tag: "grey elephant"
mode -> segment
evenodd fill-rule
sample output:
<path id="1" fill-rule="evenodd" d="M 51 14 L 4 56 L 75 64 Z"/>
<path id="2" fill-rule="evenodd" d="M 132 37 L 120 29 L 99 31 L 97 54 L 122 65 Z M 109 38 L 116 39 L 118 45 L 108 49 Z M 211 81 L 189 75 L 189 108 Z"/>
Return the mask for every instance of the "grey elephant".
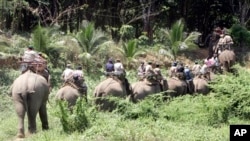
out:
<path id="1" fill-rule="evenodd" d="M 58 90 L 58 91 L 55 96 L 56 100 L 66 100 L 68 102 L 68 106 L 71 107 L 75 105 L 78 98 L 82 97 L 84 96 L 87 102 L 87 87 L 85 83 L 82 84 L 85 86 L 85 90 L 82 90 L 85 92 L 80 91 L 78 87 L 74 84 L 70 85 L 71 84 L 66 84 Z"/>
<path id="2" fill-rule="evenodd" d="M 95 104 L 100 107 L 99 108 L 100 110 L 111 111 L 115 109 L 116 107 L 115 103 L 105 98 L 111 97 L 110 96 L 124 99 L 131 93 L 131 89 L 129 83 L 127 82 L 125 82 L 124 78 L 119 78 L 115 76 L 111 76 L 113 77 L 109 77 L 97 85 L 94 90 Z M 126 83 L 128 84 L 125 84 Z"/>
<path id="3" fill-rule="evenodd" d="M 222 66 L 224 71 L 229 72 L 231 68 L 235 62 L 236 58 L 235 53 L 231 50 L 226 50 L 222 51 L 218 57 L 219 61 Z"/>
<path id="4" fill-rule="evenodd" d="M 23 74 L 16 78 L 11 87 L 10 93 L 11 91 L 13 101 L 18 118 L 18 132 L 17 136 L 20 138 L 24 138 L 25 136 L 24 124 L 24 120 L 26 112 L 27 112 L 28 122 L 28 132 L 32 134 L 36 132 L 36 118 L 38 111 L 39 113 L 40 119 L 42 123 L 42 129 L 45 130 L 49 128 L 48 122 L 46 105 L 47 103 L 49 92 L 49 86 L 45 78 L 40 75 L 36 74 L 29 70 Z"/>
<path id="5" fill-rule="evenodd" d="M 167 83 L 166 85 L 168 86 L 164 86 L 167 88 L 168 94 L 172 97 L 174 97 L 187 94 L 188 87 L 186 82 L 183 80 L 176 77 L 172 77 L 167 79 Z"/>
<path id="6" fill-rule="evenodd" d="M 153 94 L 159 93 L 163 91 L 160 82 L 156 81 L 151 81 L 147 79 L 144 79 L 144 80 L 133 83 L 131 87 L 132 88 L 132 92 L 131 99 L 133 102 L 139 102 L 137 101 L 142 100 L 146 97 Z"/>
<path id="7" fill-rule="evenodd" d="M 68 102 L 69 109 L 70 108 L 76 104 L 78 98 L 83 97 L 84 97 L 87 102 L 87 86 L 84 80 L 85 79 L 78 79 L 80 78 L 76 75 L 71 75 L 63 84 L 63 85 L 58 91 L 55 96 L 56 100 L 64 100 Z"/>
<path id="8" fill-rule="evenodd" d="M 194 93 L 207 94 L 209 93 L 209 89 L 208 82 L 206 79 L 201 78 L 198 76 L 193 79 L 194 89 Z"/>

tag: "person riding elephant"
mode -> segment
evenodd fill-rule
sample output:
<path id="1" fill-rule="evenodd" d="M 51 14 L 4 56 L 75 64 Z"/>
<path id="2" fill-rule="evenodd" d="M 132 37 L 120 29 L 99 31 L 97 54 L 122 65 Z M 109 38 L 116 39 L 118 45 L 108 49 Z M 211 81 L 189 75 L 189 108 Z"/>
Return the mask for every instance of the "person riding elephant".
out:
<path id="1" fill-rule="evenodd" d="M 72 65 L 71 64 L 67 64 L 66 67 L 61 76 L 61 80 L 62 78 L 63 82 L 66 82 L 68 78 L 72 75 L 74 71 L 73 72 Z"/>
<path id="2" fill-rule="evenodd" d="M 136 82 L 132 84 L 132 92 L 131 99 L 133 102 L 137 102 L 144 99 L 146 97 L 153 94 L 159 93 L 163 91 L 162 88 L 160 81 L 157 79 L 157 75 L 151 70 L 152 71 L 148 71 L 148 72 L 143 80 L 141 81 Z"/>
<path id="3" fill-rule="evenodd" d="M 104 74 L 107 76 L 105 77 L 109 77 L 112 73 L 113 71 L 114 73 L 114 65 L 112 57 L 111 59 L 110 57 L 108 61 L 105 65 L 105 69 Z"/>
<path id="4" fill-rule="evenodd" d="M 107 111 L 111 111 L 115 109 L 116 107 L 115 103 L 107 99 L 110 96 L 121 98 L 125 99 L 127 96 L 131 94 L 131 90 L 129 82 L 125 78 L 125 74 L 122 72 L 114 72 L 114 74 L 110 77 L 101 82 L 95 87 L 94 92 L 95 101 L 94 102 L 99 108 L 101 110 Z"/>
<path id="5" fill-rule="evenodd" d="M 139 78 L 139 80 L 143 80 L 144 78 L 145 72 L 146 70 L 144 61 L 143 60 L 140 64 L 140 65 L 137 70 L 137 74 Z"/>
<path id="6" fill-rule="evenodd" d="M 215 27 L 211 34 L 207 35 L 206 40 L 205 38 L 205 43 L 208 48 L 208 58 L 211 58 L 215 52 L 215 48 L 220 38 L 221 31 L 220 27 L 216 27 L 216 29 Z"/>
<path id="7" fill-rule="evenodd" d="M 202 77 L 207 80 L 210 81 L 211 79 L 210 73 L 208 65 L 209 63 L 208 64 L 207 59 L 205 59 L 202 66 L 198 75 L 200 77 Z"/>
<path id="8" fill-rule="evenodd" d="M 218 57 L 219 56 L 215 53 L 211 59 L 212 59 L 214 63 L 213 64 L 211 67 L 211 72 L 216 73 L 221 73 L 221 68 L 220 63 Z"/>
<path id="9" fill-rule="evenodd" d="M 228 30 L 225 28 L 223 29 L 224 39 L 225 40 L 223 40 L 225 48 L 231 50 L 232 46 L 234 43 L 232 38 L 229 34 Z"/>
<path id="10" fill-rule="evenodd" d="M 187 92 L 190 94 L 194 93 L 193 92 L 194 87 L 193 84 L 193 77 L 190 70 L 188 65 L 185 65 L 184 72 L 185 76 L 185 80 L 187 84 Z"/>
<path id="11" fill-rule="evenodd" d="M 169 77 L 173 77 L 176 76 L 177 70 L 177 62 L 173 62 L 172 65 L 169 70 Z"/>
<path id="12" fill-rule="evenodd" d="M 87 87 L 85 82 L 84 75 L 82 69 L 81 65 L 80 67 L 79 65 L 76 69 L 76 70 L 73 71 L 73 75 L 74 83 L 78 88 L 78 90 L 81 94 L 86 96 L 87 98 Z"/>
<path id="13" fill-rule="evenodd" d="M 234 42 L 233 42 L 232 38 L 229 34 L 226 28 L 225 27 L 222 31 L 222 35 L 221 33 L 220 38 L 217 45 L 217 51 L 216 53 L 220 54 L 223 50 L 227 49 L 231 50 L 231 48 Z"/>
<path id="14" fill-rule="evenodd" d="M 28 120 L 28 132 L 32 134 L 33 133 L 35 133 L 37 128 L 36 123 L 36 118 L 38 111 L 39 113 L 40 119 L 42 123 L 42 129 L 44 130 L 49 129 L 48 121 L 46 104 L 47 104 L 49 93 L 49 87 L 47 82 L 45 78 L 40 75 L 37 74 L 30 70 L 28 70 L 25 72 L 17 78 L 15 80 L 12 85 L 10 90 L 15 108 L 18 118 L 18 132 L 17 136 L 20 138 L 24 138 L 25 137 L 24 124 L 25 113 L 27 112 Z"/>
<path id="15" fill-rule="evenodd" d="M 200 71 L 201 67 L 201 66 L 197 60 L 196 60 L 194 65 L 193 66 L 191 70 L 194 76 L 197 76 Z"/>
<path id="16" fill-rule="evenodd" d="M 47 67 L 46 60 L 34 50 L 33 46 L 28 46 L 27 50 L 25 50 L 24 55 L 22 57 L 21 69 L 22 73 L 23 73 L 28 70 L 32 70 L 34 72 L 42 71 Z"/>

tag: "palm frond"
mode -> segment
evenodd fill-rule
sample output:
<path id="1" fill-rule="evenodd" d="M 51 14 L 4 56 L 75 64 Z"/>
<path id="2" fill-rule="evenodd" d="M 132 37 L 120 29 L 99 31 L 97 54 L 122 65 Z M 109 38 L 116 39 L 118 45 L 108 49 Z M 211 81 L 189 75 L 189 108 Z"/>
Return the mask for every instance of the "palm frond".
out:
<path id="1" fill-rule="evenodd" d="M 40 24 L 33 30 L 32 35 L 32 40 L 34 48 L 38 51 L 41 52 L 47 53 L 47 49 L 49 42 L 50 38 L 49 40 L 48 30 L 47 29 L 40 26 Z"/>
<path id="2" fill-rule="evenodd" d="M 197 39 L 200 34 L 198 32 L 194 32 L 190 33 L 188 37 L 185 37 L 184 34 L 184 26 L 185 26 L 182 20 L 178 20 L 172 25 L 170 29 L 162 29 L 161 31 L 165 37 L 166 40 L 165 43 L 166 46 L 163 48 L 171 54 L 173 54 L 169 56 L 173 56 L 173 57 L 175 60 L 178 54 L 179 50 L 188 49 L 196 48 L 197 46 L 198 45 L 194 44 L 194 40 Z"/>
<path id="3" fill-rule="evenodd" d="M 76 38 L 79 44 L 79 45 L 82 49 L 82 51 L 88 53 L 92 55 L 97 53 L 101 46 L 99 46 L 107 41 L 107 39 L 104 33 L 98 30 L 95 30 L 93 24 L 89 24 L 79 32 L 77 34 L 75 38 Z"/>

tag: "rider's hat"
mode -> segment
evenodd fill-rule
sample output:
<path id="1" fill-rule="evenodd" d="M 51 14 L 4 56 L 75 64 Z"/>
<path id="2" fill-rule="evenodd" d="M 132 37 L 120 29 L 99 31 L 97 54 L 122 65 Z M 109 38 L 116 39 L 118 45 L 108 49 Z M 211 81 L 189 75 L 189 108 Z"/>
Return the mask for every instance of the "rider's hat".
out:
<path id="1" fill-rule="evenodd" d="M 33 50 L 34 49 L 33 46 L 29 45 L 31 46 L 28 46 L 28 50 L 29 49 Z"/>

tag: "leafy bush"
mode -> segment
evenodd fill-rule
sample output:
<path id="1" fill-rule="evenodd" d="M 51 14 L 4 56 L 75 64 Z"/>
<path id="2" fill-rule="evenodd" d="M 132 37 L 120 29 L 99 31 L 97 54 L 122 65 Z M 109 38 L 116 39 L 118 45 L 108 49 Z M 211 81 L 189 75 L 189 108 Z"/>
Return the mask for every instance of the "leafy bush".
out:
<path id="1" fill-rule="evenodd" d="M 52 87 L 58 87 L 62 85 L 63 80 L 61 79 L 61 75 L 63 72 L 63 70 L 61 69 L 51 69 L 49 70 L 51 74 L 51 81 Z"/>
<path id="2" fill-rule="evenodd" d="M 247 28 L 242 26 L 238 24 L 236 24 L 232 26 L 231 29 L 231 34 L 233 38 L 236 43 L 241 43 L 243 42 L 249 45 L 250 39 L 250 31 L 247 30 Z"/>
<path id="3" fill-rule="evenodd" d="M 156 120 L 161 119 L 165 119 L 178 122 L 186 122 L 190 121 L 196 124 L 203 124 L 216 127 L 224 123 L 228 123 L 229 114 L 229 110 L 227 104 L 219 99 L 212 96 L 205 96 L 201 95 L 195 96 L 186 95 L 181 97 L 174 98 L 166 102 L 161 94 L 156 94 L 146 98 L 146 99 L 140 102 L 135 104 L 123 101 L 120 101 L 118 105 L 117 113 L 121 114 L 124 119 L 151 119 Z"/>
<path id="4" fill-rule="evenodd" d="M 115 113 L 117 113 L 121 114 L 124 119 L 136 119 L 140 118 L 141 119 L 146 118 L 150 118 L 155 119 L 160 118 L 160 112 L 158 108 L 162 105 L 166 105 L 164 103 L 162 94 L 155 94 L 147 97 L 143 100 L 135 104 L 128 100 L 121 100 L 116 104 L 118 105 L 116 110 Z"/>
<path id="5" fill-rule="evenodd" d="M 250 77 L 250 73 L 249 71 L 238 66 L 235 66 L 235 69 L 238 70 L 238 74 L 239 74 L 237 77 L 232 74 L 225 75 L 219 76 L 219 78 L 215 83 L 215 84 L 211 86 L 213 90 L 215 97 L 216 97 L 222 101 L 226 102 L 232 116 L 236 116 L 241 118 L 245 118 L 249 119 L 250 115 L 250 101 L 249 96 L 250 96 L 249 92 L 250 90 L 249 83 Z"/>
<path id="6" fill-rule="evenodd" d="M 89 126 L 90 124 L 88 119 L 85 113 L 87 108 L 87 105 L 84 99 L 78 99 L 75 106 L 74 105 L 73 110 L 70 110 L 68 106 L 67 102 L 63 101 L 59 101 L 58 103 L 59 107 L 59 111 L 57 115 L 60 119 L 61 125 L 62 123 L 63 131 L 67 133 L 71 133 L 75 131 L 82 132 L 86 130 Z"/>
<path id="7" fill-rule="evenodd" d="M 12 69 L 0 69 L 0 77 L 1 75 L 0 80 L 0 85 L 3 86 L 10 86 L 13 82 L 21 73 L 20 71 L 16 71 Z"/>

